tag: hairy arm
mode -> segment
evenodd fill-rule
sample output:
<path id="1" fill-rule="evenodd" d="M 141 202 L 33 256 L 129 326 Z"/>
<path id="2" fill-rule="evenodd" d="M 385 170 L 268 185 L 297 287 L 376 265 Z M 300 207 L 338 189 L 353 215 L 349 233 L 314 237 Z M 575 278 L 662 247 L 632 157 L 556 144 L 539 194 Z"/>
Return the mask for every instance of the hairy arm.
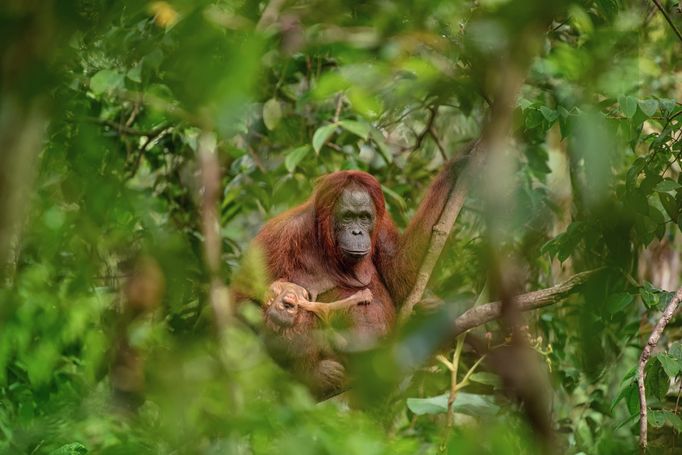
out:
<path id="1" fill-rule="evenodd" d="M 428 249 L 433 228 L 438 221 L 459 174 L 466 163 L 466 157 L 449 160 L 430 186 L 410 223 L 402 235 L 398 234 L 394 227 L 389 226 L 382 230 L 379 240 L 379 268 L 387 286 L 396 304 L 401 305 L 414 286 L 421 264 Z M 467 155 L 473 146 L 473 142 L 465 147 L 462 154 Z"/>

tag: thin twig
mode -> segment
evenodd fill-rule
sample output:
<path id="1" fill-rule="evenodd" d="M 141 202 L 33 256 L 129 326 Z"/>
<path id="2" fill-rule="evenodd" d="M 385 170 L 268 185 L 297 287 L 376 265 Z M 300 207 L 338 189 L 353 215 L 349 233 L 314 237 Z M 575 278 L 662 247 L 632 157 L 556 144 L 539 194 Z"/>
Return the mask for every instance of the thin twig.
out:
<path id="1" fill-rule="evenodd" d="M 435 119 L 437 115 L 438 110 L 438 106 L 431 106 L 428 108 L 429 112 L 429 116 L 426 125 L 422 131 L 417 137 L 415 144 L 410 148 L 411 151 L 418 150 L 421 146 L 425 138 L 430 132 L 433 127 Z"/>
<path id="2" fill-rule="evenodd" d="M 457 339 L 456 347 L 453 356 L 450 369 L 451 375 L 451 386 L 448 401 L 448 426 L 451 427 L 454 425 L 454 418 L 453 405 L 456 399 L 456 396 L 458 389 L 457 379 L 458 367 L 466 334 L 462 334 Z"/>
<path id="3" fill-rule="evenodd" d="M 159 127 L 152 131 L 153 134 L 147 135 L 145 141 L 139 149 L 138 153 L 128 173 L 127 177 L 131 178 L 137 173 L 142 159 L 145 153 L 151 145 L 159 140 L 173 128 L 171 127 Z"/>
<path id="4" fill-rule="evenodd" d="M 336 100 L 336 107 L 334 116 L 333 121 L 333 123 L 338 123 L 340 118 L 340 116 L 343 106 L 343 94 L 338 94 Z"/>
<path id="5" fill-rule="evenodd" d="M 107 126 L 115 130 L 120 134 L 134 136 L 155 136 L 168 127 L 168 125 L 164 124 L 151 130 L 139 130 L 110 120 L 100 119 L 92 117 L 85 117 L 84 120 L 88 122 Z"/>
<path id="6" fill-rule="evenodd" d="M 444 161 L 447 161 L 447 155 L 443 145 L 442 144 L 439 137 L 437 135 L 435 129 L 432 124 L 431 128 L 429 128 L 429 132 L 437 147 Z"/>
<path id="7" fill-rule="evenodd" d="M 640 408 L 640 440 L 639 438 L 640 447 L 643 451 L 647 449 L 648 443 L 647 436 L 648 424 L 647 417 L 648 419 L 645 382 L 645 368 L 650 358 L 652 351 L 656 347 L 665 328 L 670 321 L 678 307 L 682 296 L 682 288 L 680 288 L 668 304 L 654 328 L 643 350 L 639 360 L 637 374 Z"/>
<path id="8" fill-rule="evenodd" d="M 676 26 L 667 12 L 660 3 L 659 0 L 652 0 L 653 2 L 659 10 L 664 16 L 666 20 L 677 36 L 682 43 L 682 34 L 678 28 Z"/>

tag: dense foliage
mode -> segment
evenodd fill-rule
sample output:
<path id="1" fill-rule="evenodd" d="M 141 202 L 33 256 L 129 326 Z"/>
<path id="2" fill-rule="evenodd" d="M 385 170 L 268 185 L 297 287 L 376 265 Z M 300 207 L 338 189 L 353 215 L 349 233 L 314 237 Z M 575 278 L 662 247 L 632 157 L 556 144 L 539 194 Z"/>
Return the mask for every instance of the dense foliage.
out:
<path id="1" fill-rule="evenodd" d="M 339 399 L 316 404 L 305 389 L 267 357 L 258 334 L 259 310 L 246 304 L 237 308 L 238 317 L 217 337 L 208 300 L 209 275 L 204 264 L 197 140 L 205 131 L 216 135 L 222 174 L 220 216 L 223 256 L 221 276 L 229 286 L 249 241 L 265 220 L 307 199 L 318 176 L 339 169 L 365 169 L 381 181 L 389 211 L 402 228 L 410 218 L 424 190 L 445 161 L 481 133 L 509 46 L 523 46 L 527 23 L 549 13 L 541 0 L 312 1 L 177 0 L 156 2 L 99 0 L 37 1 L 5 0 L 0 6 L 0 168 L 0 279 L 0 448 L 8 453 L 537 453 L 532 425 L 491 368 L 472 350 L 457 354 L 460 380 L 470 372 L 453 406 L 454 421 L 447 416 L 454 340 L 435 357 L 443 324 L 470 306 L 496 297 L 488 272 L 492 248 L 513 259 L 524 291 L 549 287 L 580 271 L 600 268 L 600 276 L 560 303 L 526 314 L 528 345 L 549 376 L 553 427 L 561 452 L 622 454 L 636 451 L 640 412 L 634 371 L 651 328 L 680 282 L 679 252 L 682 221 L 680 40 L 654 3 L 629 0 L 575 0 L 556 5 L 513 110 L 513 142 L 505 153 L 512 204 L 490 206 L 485 195 L 486 176 L 472 190 L 430 282 L 430 291 L 444 301 L 439 311 L 412 324 L 407 335 L 382 350 L 358 356 L 354 370 L 361 380 L 350 408 Z M 679 376 L 682 371 L 681 320 L 674 317 L 646 370 L 651 450 L 670 454 L 680 450 Z M 492 344 L 505 345 L 505 333 L 493 322 L 476 332 Z M 114 393 L 117 383 L 144 383 L 142 394 L 131 397 Z M 130 355 L 140 379 L 116 372 L 121 355 Z M 133 314 L 124 307 L 136 291 L 150 307 Z M 660 1 L 675 25 L 682 27 L 677 2 Z M 506 234 L 494 241 L 491 221 Z"/>

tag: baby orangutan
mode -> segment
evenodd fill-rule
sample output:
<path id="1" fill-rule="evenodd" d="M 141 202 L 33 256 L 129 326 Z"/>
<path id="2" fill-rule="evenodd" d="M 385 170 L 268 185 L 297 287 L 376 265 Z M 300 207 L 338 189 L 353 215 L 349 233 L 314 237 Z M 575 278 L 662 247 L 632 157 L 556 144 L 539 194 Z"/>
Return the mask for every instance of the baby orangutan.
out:
<path id="1" fill-rule="evenodd" d="M 309 300 L 310 296 L 306 289 L 294 283 L 281 280 L 277 280 L 270 286 L 265 299 L 265 311 L 268 318 L 277 325 L 284 328 L 291 327 L 294 323 L 298 314 L 302 310 L 312 313 L 324 322 L 328 322 L 334 312 L 347 310 L 356 305 L 371 302 L 373 297 L 369 289 L 362 290 L 344 299 L 329 303 L 313 302 Z"/>
<path id="2" fill-rule="evenodd" d="M 318 399 L 324 399 L 343 390 L 347 383 L 345 368 L 341 359 L 332 348 L 329 338 L 318 329 L 318 319 L 326 325 L 333 314 L 347 310 L 356 305 L 372 303 L 373 295 L 369 289 L 362 290 L 344 299 L 328 303 L 309 301 L 310 295 L 306 289 L 296 284 L 282 280 L 273 282 L 265 297 L 263 308 L 264 314 L 266 347 L 280 365 L 290 370 L 311 388 L 311 390 Z"/>

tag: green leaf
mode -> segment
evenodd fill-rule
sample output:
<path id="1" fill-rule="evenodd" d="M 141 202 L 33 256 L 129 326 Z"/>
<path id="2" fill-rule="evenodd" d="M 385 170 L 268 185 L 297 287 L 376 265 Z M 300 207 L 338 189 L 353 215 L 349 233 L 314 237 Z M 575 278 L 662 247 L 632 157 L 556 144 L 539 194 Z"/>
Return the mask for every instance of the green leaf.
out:
<path id="1" fill-rule="evenodd" d="M 682 361 L 682 342 L 678 341 L 678 342 L 673 343 L 669 350 L 669 355 L 670 355 L 676 359 Z"/>
<path id="2" fill-rule="evenodd" d="M 407 398 L 407 406 L 415 415 L 436 414 L 447 412 L 448 394 L 444 394 L 438 396 L 426 398 Z"/>
<path id="3" fill-rule="evenodd" d="M 492 386 L 496 388 L 501 386 L 501 380 L 499 376 L 492 373 L 484 372 L 473 373 L 470 377 L 470 381 L 478 383 Z"/>
<path id="4" fill-rule="evenodd" d="M 111 92 L 114 90 L 123 86 L 124 78 L 123 74 L 115 70 L 110 69 L 106 69 L 98 72 L 90 79 L 90 88 L 94 94 L 98 95 Z"/>
<path id="5" fill-rule="evenodd" d="M 662 205 L 669 217 L 673 220 L 677 220 L 679 208 L 678 208 L 676 199 L 671 195 L 665 192 L 659 192 L 658 195 Z"/>
<path id="6" fill-rule="evenodd" d="M 668 354 L 660 354 L 656 357 L 661 364 L 666 374 L 671 378 L 676 377 L 682 369 L 682 361 Z"/>
<path id="7" fill-rule="evenodd" d="M 360 121 L 346 120 L 341 120 L 339 123 L 340 126 L 346 130 L 366 140 L 369 138 L 370 131 L 371 127 L 368 123 Z"/>
<path id="8" fill-rule="evenodd" d="M 650 117 L 654 115 L 658 109 L 658 101 L 654 99 L 649 99 L 645 100 L 639 100 L 639 106 L 643 113 L 648 117 Z"/>
<path id="9" fill-rule="evenodd" d="M 382 184 L 382 189 L 386 196 L 387 196 L 387 200 L 395 202 L 402 212 L 403 211 L 407 210 L 407 206 L 406 202 L 403 197 L 402 197 L 397 193 L 388 187 L 383 185 Z"/>
<path id="10" fill-rule="evenodd" d="M 634 295 L 627 293 L 617 293 L 608 297 L 606 304 L 606 309 L 610 314 L 614 314 L 619 312 L 623 310 L 634 301 Z"/>
<path id="11" fill-rule="evenodd" d="M 389 164 L 393 161 L 393 158 L 390 147 L 386 142 L 381 132 L 377 129 L 370 129 L 370 138 L 377 146 L 380 154 L 386 163 Z"/>
<path id="12" fill-rule="evenodd" d="M 286 157 L 284 163 L 286 168 L 288 172 L 292 173 L 305 156 L 308 154 L 311 148 L 308 144 L 298 147 L 286 152 Z"/>
<path id="13" fill-rule="evenodd" d="M 654 287 L 651 283 L 645 282 L 643 286 L 640 289 L 640 296 L 647 309 L 661 309 L 672 297 L 674 293 L 667 292 Z"/>
<path id="14" fill-rule="evenodd" d="M 637 101 L 634 97 L 630 96 L 621 96 L 618 101 L 622 111 L 627 118 L 633 118 L 637 110 Z"/>
<path id="15" fill-rule="evenodd" d="M 262 114 L 263 120 L 265 125 L 268 130 L 272 130 L 276 128 L 280 121 L 282 117 L 282 112 L 280 102 L 276 98 L 272 98 L 264 103 L 263 108 Z"/>
<path id="16" fill-rule="evenodd" d="M 630 415 L 638 415 L 640 411 L 640 405 L 638 389 L 637 382 L 632 382 L 627 388 L 624 395 L 626 402 L 627 407 Z"/>
<path id="17" fill-rule="evenodd" d="M 652 410 L 648 414 L 648 424 L 655 428 L 659 428 L 664 425 L 666 421 L 665 414 L 661 411 Z"/>
<path id="18" fill-rule="evenodd" d="M 682 418 L 678 415 L 672 412 L 668 411 L 662 411 L 664 414 L 666 419 L 673 427 L 678 433 L 682 433 Z"/>
<path id="19" fill-rule="evenodd" d="M 667 192 L 676 190 L 682 187 L 679 183 L 671 179 L 665 179 L 660 182 L 655 186 L 654 190 L 658 192 Z"/>
<path id="20" fill-rule="evenodd" d="M 610 410 L 612 411 L 618 403 L 630 393 L 630 390 L 633 386 L 634 382 L 634 378 L 637 371 L 637 367 L 633 367 L 628 371 L 624 377 L 621 382 L 621 388 L 618 394 L 614 399 L 611 404 Z"/>
<path id="21" fill-rule="evenodd" d="M 313 135 L 312 143 L 315 153 L 319 154 L 319 152 L 323 145 L 327 142 L 334 132 L 338 124 L 329 124 L 318 128 Z"/>
<path id="22" fill-rule="evenodd" d="M 558 112 L 551 109 L 545 106 L 541 106 L 539 109 L 544 118 L 548 121 L 550 125 L 554 123 L 557 119 L 559 116 Z"/>
<path id="23" fill-rule="evenodd" d="M 666 410 L 651 410 L 648 415 L 648 422 L 652 427 L 657 428 L 663 427 L 666 422 L 670 424 L 678 433 L 682 431 L 682 419 L 676 414 L 670 411 Z"/>
<path id="24" fill-rule="evenodd" d="M 87 448 L 82 444 L 78 442 L 73 443 L 66 444 L 50 452 L 49 451 L 49 455 L 83 455 L 88 453 Z"/>
<path id="25" fill-rule="evenodd" d="M 142 67 L 140 63 L 132 68 L 126 73 L 126 77 L 132 81 L 134 82 L 141 83 L 141 69 Z"/>
<path id="26" fill-rule="evenodd" d="M 659 99 L 660 105 L 662 110 L 668 115 L 672 113 L 676 107 L 676 101 L 673 99 Z"/>
<path id="27" fill-rule="evenodd" d="M 490 397 L 480 395 L 459 392 L 453 404 L 453 411 L 459 413 L 478 417 L 485 416 L 491 416 L 497 414 L 499 408 Z M 407 398 L 407 406 L 413 413 L 418 415 L 447 413 L 448 405 L 449 392 L 444 394 L 427 398 Z"/>
<path id="28" fill-rule="evenodd" d="M 648 364 L 646 373 L 645 384 L 648 397 L 649 396 L 658 398 L 660 400 L 664 399 L 669 387 L 669 378 L 662 366 L 661 362 L 657 359 Z"/>
<path id="29" fill-rule="evenodd" d="M 525 119 L 525 125 L 528 129 L 532 129 L 537 127 L 542 124 L 544 120 L 544 116 L 539 110 L 535 109 L 529 109 L 524 111 Z"/>

